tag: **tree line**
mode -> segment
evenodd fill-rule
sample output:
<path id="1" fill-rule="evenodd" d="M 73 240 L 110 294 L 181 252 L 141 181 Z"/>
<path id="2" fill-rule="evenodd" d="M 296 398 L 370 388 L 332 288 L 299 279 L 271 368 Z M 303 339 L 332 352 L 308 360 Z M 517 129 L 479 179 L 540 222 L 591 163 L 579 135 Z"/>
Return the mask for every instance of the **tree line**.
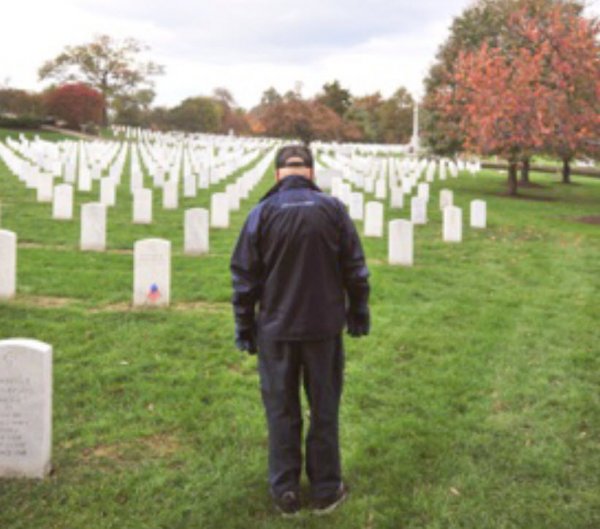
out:
<path id="1" fill-rule="evenodd" d="M 449 38 L 440 48 L 426 81 L 424 137 L 435 154 L 450 155 L 465 151 L 502 157 L 508 161 L 508 189 L 510 194 L 516 194 L 518 185 L 528 185 L 530 161 L 533 156 L 549 156 L 563 161 L 563 182 L 570 183 L 570 164 L 577 155 L 598 159 L 600 152 L 600 26 L 597 19 L 584 17 L 584 4 L 571 0 L 478 0 L 453 21 Z M 522 176 L 518 182 L 519 168 Z"/>
<path id="2" fill-rule="evenodd" d="M 0 114 L 16 117 L 20 124 L 29 119 L 34 122 L 43 117 L 57 118 L 69 127 L 78 128 L 87 123 L 102 125 L 112 123 L 166 130 L 174 129 L 192 132 L 255 134 L 286 138 L 299 138 L 306 142 L 314 140 L 355 141 L 383 143 L 407 143 L 412 133 L 413 98 L 404 87 L 399 87 L 391 97 L 385 98 L 378 92 L 363 96 L 355 96 L 336 80 L 324 84 L 321 91 L 312 97 L 304 98 L 297 88 L 281 94 L 271 87 L 265 90 L 258 104 L 249 110 L 239 107 L 227 88 L 216 88 L 212 94 L 188 97 L 173 107 L 153 106 L 155 96 L 153 78 L 164 73 L 164 67 L 153 62 L 140 60 L 140 55 L 147 47 L 133 38 L 119 41 L 103 34 L 82 45 L 66 47 L 59 55 L 43 64 L 39 71 L 40 80 L 50 80 L 53 84 L 40 94 L 17 89 L 0 88 Z"/>

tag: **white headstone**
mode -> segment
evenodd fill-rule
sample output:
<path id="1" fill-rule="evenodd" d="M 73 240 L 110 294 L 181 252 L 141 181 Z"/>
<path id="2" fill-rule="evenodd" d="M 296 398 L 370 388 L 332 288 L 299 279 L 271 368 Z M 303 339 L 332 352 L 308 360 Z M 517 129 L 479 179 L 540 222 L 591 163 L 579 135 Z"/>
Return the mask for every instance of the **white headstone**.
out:
<path id="1" fill-rule="evenodd" d="M 473 200 L 470 205 L 470 223 L 471 227 L 476 228 L 486 228 L 487 220 L 486 202 L 482 200 Z"/>
<path id="2" fill-rule="evenodd" d="M 70 220 L 73 216 L 73 187 L 69 184 L 61 184 L 56 186 L 55 185 L 53 200 L 53 219 Z"/>
<path id="3" fill-rule="evenodd" d="M 400 187 L 394 186 L 391 190 L 391 198 L 390 207 L 393 209 L 399 209 L 403 208 L 404 204 L 404 190 Z"/>
<path id="4" fill-rule="evenodd" d="M 92 182 L 91 175 L 87 167 L 80 167 L 78 182 L 78 190 L 83 192 L 87 192 L 91 191 L 92 187 Z M 81 166 L 81 161 L 80 164 Z"/>
<path id="5" fill-rule="evenodd" d="M 439 197 L 439 201 L 440 209 L 443 211 L 445 207 L 453 205 L 453 194 L 452 190 L 445 189 L 441 189 L 440 192 Z"/>
<path id="6" fill-rule="evenodd" d="M 394 220 L 389 223 L 388 250 L 388 260 L 390 265 L 398 265 L 413 266 L 413 222 L 402 219 Z"/>
<path id="7" fill-rule="evenodd" d="M 427 223 L 427 202 L 423 198 L 417 197 L 411 197 L 411 222 L 416 225 L 423 225 Z"/>
<path id="8" fill-rule="evenodd" d="M 102 178 L 100 181 L 100 202 L 107 206 L 114 206 L 116 203 L 116 186 L 115 181 L 109 178 Z"/>
<path id="9" fill-rule="evenodd" d="M 164 209 L 168 209 L 170 210 L 178 208 L 178 181 L 169 181 L 164 184 L 163 189 L 163 200 L 162 204 Z"/>
<path id="10" fill-rule="evenodd" d="M 352 192 L 350 196 L 349 215 L 352 220 L 363 220 L 364 216 L 364 198 L 363 193 L 359 192 Z"/>
<path id="11" fill-rule="evenodd" d="M 228 196 L 229 203 L 229 207 L 230 211 L 238 211 L 240 208 L 240 196 L 239 187 L 237 183 L 233 183 L 226 186 L 226 192 Z"/>
<path id="12" fill-rule="evenodd" d="M 152 190 L 143 188 L 138 188 L 133 191 L 133 223 L 138 224 L 148 224 L 152 223 Z"/>
<path id="13" fill-rule="evenodd" d="M 197 180 L 196 176 L 192 173 L 184 173 L 184 198 L 192 198 L 196 197 L 197 193 Z"/>
<path id="14" fill-rule="evenodd" d="M 134 278 L 133 301 L 134 306 L 169 306 L 170 298 L 171 274 L 171 242 L 163 239 L 145 239 L 134 242 Z"/>
<path id="15" fill-rule="evenodd" d="M 443 240 L 446 242 L 458 242 L 462 241 L 462 209 L 454 206 L 446 206 L 443 211 Z"/>
<path id="16" fill-rule="evenodd" d="M 227 193 L 214 193 L 211 197 L 211 227 L 218 228 L 229 228 L 229 198 Z"/>
<path id="17" fill-rule="evenodd" d="M 365 192 L 369 193 L 373 193 L 374 192 L 375 184 L 375 180 L 373 177 L 369 176 L 364 178 L 364 188 Z"/>
<path id="18" fill-rule="evenodd" d="M 378 199 L 382 199 L 383 201 L 386 197 L 387 191 L 387 183 L 385 179 L 381 178 L 376 181 L 375 188 L 375 197 Z"/>
<path id="19" fill-rule="evenodd" d="M 315 173 L 315 184 L 323 190 L 330 190 L 332 185 L 332 179 L 336 177 L 341 177 L 343 176 L 341 171 L 330 169 L 317 169 Z"/>
<path id="20" fill-rule="evenodd" d="M 81 250 L 104 251 L 106 247 L 106 205 L 98 203 L 90 203 L 81 205 L 81 231 L 80 246 Z"/>
<path id="21" fill-rule="evenodd" d="M 49 473 L 51 461 L 52 427 L 52 347 L 45 343 L 28 339 L 0 340 L 0 478 L 43 478 Z"/>
<path id="22" fill-rule="evenodd" d="M 43 173 L 39 173 L 37 180 L 37 198 L 36 196 L 38 202 L 52 202 L 53 197 L 54 179 L 53 174 Z"/>
<path id="23" fill-rule="evenodd" d="M 367 237 L 382 237 L 383 235 L 384 210 L 383 205 L 379 202 L 371 201 L 366 203 L 365 212 L 364 235 Z"/>
<path id="24" fill-rule="evenodd" d="M 184 222 L 184 253 L 188 255 L 200 255 L 208 253 L 209 249 L 209 211 L 202 208 L 193 208 L 185 211 Z"/>
<path id="25" fill-rule="evenodd" d="M 429 200 L 429 184 L 427 183 L 419 183 L 418 186 L 418 197 L 423 198 L 427 203 Z"/>
<path id="26" fill-rule="evenodd" d="M 0 229 L 0 299 L 10 299 L 14 297 L 16 293 L 17 248 L 17 237 L 14 232 Z"/>

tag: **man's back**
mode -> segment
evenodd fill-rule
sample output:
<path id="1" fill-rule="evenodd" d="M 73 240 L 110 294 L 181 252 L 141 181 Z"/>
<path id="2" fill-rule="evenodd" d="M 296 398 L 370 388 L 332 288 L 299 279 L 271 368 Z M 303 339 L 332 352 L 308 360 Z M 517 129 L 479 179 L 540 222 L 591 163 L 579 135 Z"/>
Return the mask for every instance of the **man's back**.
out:
<path id="1" fill-rule="evenodd" d="M 252 269 L 260 285 L 256 294 L 260 304 L 257 322 L 261 335 L 270 339 L 287 340 L 311 340 L 331 337 L 342 332 L 346 316 L 345 290 L 349 290 L 349 295 L 368 296 L 367 273 L 359 240 L 353 225 L 340 201 L 323 193 L 309 180 L 301 176 L 288 176 L 272 189 L 250 214 L 232 258 L 232 269 L 234 276 L 234 291 L 243 295 L 247 286 L 248 270 Z"/>

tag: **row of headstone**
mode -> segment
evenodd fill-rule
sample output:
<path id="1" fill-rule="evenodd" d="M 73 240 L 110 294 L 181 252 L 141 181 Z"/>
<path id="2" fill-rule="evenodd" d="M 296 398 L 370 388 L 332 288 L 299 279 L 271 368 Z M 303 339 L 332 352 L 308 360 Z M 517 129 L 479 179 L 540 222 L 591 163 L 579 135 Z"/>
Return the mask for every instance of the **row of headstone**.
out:
<path id="1" fill-rule="evenodd" d="M 443 190 L 440 199 L 443 215 L 443 240 L 448 241 L 462 240 L 462 209 L 452 206 L 452 192 L 448 190 Z M 372 201 L 366 203 L 364 217 L 364 237 L 383 237 L 384 213 L 383 203 Z M 423 225 L 427 223 L 427 201 L 425 197 L 416 196 L 411 198 L 410 222 L 414 225 Z M 470 205 L 470 224 L 472 228 L 486 228 L 486 203 L 481 200 L 473 200 Z M 359 197 L 354 204 L 355 193 L 352 193 L 352 199 L 349 210 L 350 217 L 354 220 L 361 220 L 362 216 L 361 211 L 362 193 L 356 193 Z M 446 213 L 447 209 L 451 212 Z"/>
<path id="2" fill-rule="evenodd" d="M 413 254 L 414 242 L 414 222 L 402 219 L 394 220 L 389 223 L 388 240 L 388 260 L 389 264 L 411 266 L 414 258 Z M 452 205 L 446 205 L 443 210 L 443 220 L 442 233 L 443 241 L 451 243 L 462 241 L 462 209 Z M 471 202 L 471 228 L 486 228 L 486 203 L 481 200 L 475 200 Z"/>

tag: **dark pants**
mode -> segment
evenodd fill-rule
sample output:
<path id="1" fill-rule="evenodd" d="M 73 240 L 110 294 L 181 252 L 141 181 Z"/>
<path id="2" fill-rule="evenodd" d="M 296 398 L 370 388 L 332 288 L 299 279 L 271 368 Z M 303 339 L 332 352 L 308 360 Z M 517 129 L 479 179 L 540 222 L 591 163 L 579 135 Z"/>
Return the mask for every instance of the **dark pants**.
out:
<path id="1" fill-rule="evenodd" d="M 333 338 L 319 341 L 277 342 L 260 340 L 258 356 L 262 395 L 267 417 L 269 434 L 269 480 L 272 494 L 277 497 L 288 491 L 298 491 L 302 465 L 302 417 L 300 399 L 300 383 L 302 379 L 310 409 L 310 425 L 306 439 L 306 471 L 311 484 L 311 491 L 314 498 L 323 498 L 336 492 L 341 482 L 341 469 L 338 433 L 338 414 L 343 382 L 344 354 L 342 339 L 339 335 Z"/>

